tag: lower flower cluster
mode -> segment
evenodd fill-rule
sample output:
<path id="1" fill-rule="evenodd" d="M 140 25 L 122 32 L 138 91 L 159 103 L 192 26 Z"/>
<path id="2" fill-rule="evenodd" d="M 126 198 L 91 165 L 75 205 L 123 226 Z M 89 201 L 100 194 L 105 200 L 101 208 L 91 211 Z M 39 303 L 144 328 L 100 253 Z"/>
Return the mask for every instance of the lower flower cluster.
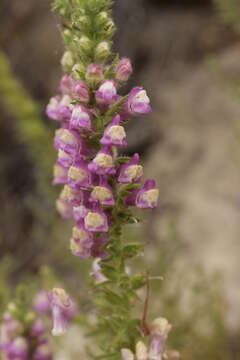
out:
<path id="1" fill-rule="evenodd" d="M 119 163 L 118 153 L 117 149 L 127 145 L 124 123 L 131 116 L 151 112 L 150 102 L 145 90 L 137 87 L 132 90 L 127 99 L 122 105 L 119 113 L 115 113 L 107 124 L 101 127 L 101 122 L 105 115 L 122 98 L 117 93 L 118 85 L 129 73 L 131 66 L 128 59 L 122 59 L 116 67 L 115 80 L 104 80 L 104 70 L 100 64 L 91 64 L 86 71 L 86 83 L 81 80 L 74 81 L 71 75 L 64 75 L 60 86 L 61 94 L 52 99 L 47 107 L 47 114 L 50 118 L 59 122 L 61 128 L 56 131 L 54 145 L 58 152 L 58 156 L 54 171 L 54 184 L 63 184 L 64 187 L 56 204 L 58 212 L 66 219 L 73 218 L 76 222 L 72 232 L 70 247 L 73 254 L 85 260 L 91 256 L 98 257 L 103 257 L 105 253 L 101 250 L 108 240 L 108 233 L 114 221 L 112 216 L 113 208 L 117 205 L 119 190 L 124 186 L 132 184 L 137 185 L 124 197 L 124 207 L 135 206 L 142 209 L 153 208 L 157 205 L 158 193 L 154 180 L 148 179 L 142 187 L 141 182 L 143 174 L 143 169 L 139 162 L 139 155 L 135 154 L 132 158 L 125 158 L 124 163 Z M 89 89 L 90 83 L 98 84 L 96 90 Z M 97 139 L 97 145 L 93 146 L 93 139 Z"/>
<path id="2" fill-rule="evenodd" d="M 10 360 L 26 360 L 30 359 L 37 360 L 53 360 L 52 353 L 51 353 L 46 335 L 46 330 L 44 324 L 38 315 L 33 313 L 29 313 L 26 318 L 27 325 L 14 317 L 10 312 L 4 312 L 2 323 L 0 329 L 0 349 L 3 355 L 3 359 Z"/>

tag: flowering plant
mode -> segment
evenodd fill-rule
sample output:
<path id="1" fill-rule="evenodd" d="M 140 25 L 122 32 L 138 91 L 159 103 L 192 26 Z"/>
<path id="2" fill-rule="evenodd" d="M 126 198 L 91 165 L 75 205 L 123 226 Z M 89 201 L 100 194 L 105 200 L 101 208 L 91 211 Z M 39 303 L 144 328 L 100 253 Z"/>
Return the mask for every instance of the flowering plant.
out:
<path id="1" fill-rule="evenodd" d="M 97 311 L 97 319 L 94 334 L 99 345 L 100 354 L 91 354 L 93 358 L 132 359 L 143 360 L 151 359 L 162 360 L 164 355 L 169 359 L 179 359 L 177 352 L 165 353 L 165 344 L 171 327 L 165 318 L 156 318 L 149 327 L 146 320 L 149 294 L 149 279 L 146 272 L 132 276 L 125 265 L 128 260 L 139 255 L 143 249 L 142 244 L 128 242 L 123 236 L 122 229 L 126 225 L 140 222 L 134 214 L 134 208 L 151 209 L 156 207 L 159 193 L 154 180 L 149 178 L 142 186 L 143 168 L 139 161 L 139 155 L 135 154 L 131 157 L 119 155 L 119 150 L 127 146 L 125 124 L 133 117 L 151 112 L 150 100 L 145 90 L 141 87 L 134 87 L 127 96 L 120 95 L 120 89 L 132 74 L 132 66 L 130 60 L 126 58 L 120 59 L 111 52 L 111 40 L 116 28 L 111 17 L 111 0 L 55 0 L 54 7 L 62 18 L 63 29 L 62 33 L 66 48 L 61 63 L 65 73 L 61 80 L 59 94 L 51 99 L 46 110 L 47 116 L 61 126 L 55 133 L 54 146 L 58 152 L 57 161 L 54 168 L 54 184 L 64 185 L 56 205 L 58 211 L 64 219 L 73 219 L 75 223 L 70 241 L 70 248 L 73 255 L 83 259 L 93 258 L 92 273 L 94 280 L 93 291 L 95 295 Z M 71 307 L 72 301 L 63 289 L 54 289 L 50 295 L 53 313 L 53 335 L 59 335 L 65 332 L 68 320 L 66 314 L 67 309 Z M 138 290 L 147 286 L 147 294 L 141 319 L 135 315 L 135 305 L 139 299 Z M 150 346 L 148 351 L 147 344 L 150 336 Z"/>
<path id="2" fill-rule="evenodd" d="M 29 310 L 29 304 L 26 297 L 25 291 L 23 288 L 19 288 L 18 296 L 14 302 L 9 303 L 7 311 L 3 315 L 0 327 L 0 348 L 3 359 L 10 360 L 26 360 L 30 359 L 37 360 L 52 360 L 53 356 L 48 343 L 46 327 L 44 321 L 41 316 L 43 312 L 50 310 L 49 306 L 50 304 L 46 295 L 44 292 L 38 294 L 36 300 L 32 306 L 30 305 L 31 310 Z M 45 308 L 43 310 L 43 304 L 45 304 Z"/>

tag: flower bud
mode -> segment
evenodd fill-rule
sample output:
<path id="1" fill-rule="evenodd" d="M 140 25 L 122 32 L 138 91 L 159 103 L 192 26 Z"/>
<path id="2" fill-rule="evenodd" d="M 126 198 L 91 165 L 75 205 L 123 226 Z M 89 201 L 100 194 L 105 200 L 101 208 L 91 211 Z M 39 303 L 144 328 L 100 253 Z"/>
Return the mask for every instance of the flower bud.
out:
<path id="1" fill-rule="evenodd" d="M 101 26 L 105 24 L 109 19 L 109 16 L 108 12 L 104 11 L 102 11 L 97 15 L 96 20 L 96 24 L 97 26 Z"/>
<path id="2" fill-rule="evenodd" d="M 75 81 L 80 80 L 78 79 L 84 78 L 85 74 L 85 68 L 82 64 L 79 63 L 75 64 L 72 68 L 72 76 Z"/>
<path id="3" fill-rule="evenodd" d="M 124 360 L 134 360 L 134 355 L 131 350 L 124 348 L 122 349 L 121 350 L 122 359 Z"/>
<path id="4" fill-rule="evenodd" d="M 108 280 L 104 274 L 102 272 L 100 264 L 101 260 L 100 258 L 96 258 L 94 261 L 92 266 L 93 272 L 92 274 L 94 275 L 96 282 L 96 284 L 100 284 L 106 282 Z"/>
<path id="5" fill-rule="evenodd" d="M 111 20 L 113 19 L 109 19 L 104 26 L 105 36 L 106 34 L 106 36 L 111 38 L 115 32 L 116 31 L 116 27 L 113 21 Z"/>
<path id="6" fill-rule="evenodd" d="M 104 77 L 103 74 L 102 66 L 98 64 L 90 64 L 87 70 L 86 77 L 87 80 L 91 81 L 98 82 L 102 81 Z"/>
<path id="7" fill-rule="evenodd" d="M 167 319 L 161 317 L 156 319 L 150 324 L 150 330 L 152 335 L 157 335 L 161 337 L 167 336 L 171 329 L 171 325 L 169 323 Z"/>
<path id="8" fill-rule="evenodd" d="M 138 341 L 138 343 L 136 345 L 136 360 L 147 360 L 148 358 L 148 351 L 146 346 L 142 341 Z"/>
<path id="9" fill-rule="evenodd" d="M 120 60 L 116 67 L 116 80 L 123 82 L 123 81 L 127 81 L 132 73 L 133 70 L 132 67 L 130 60 L 128 58 L 124 58 Z"/>
<path id="10" fill-rule="evenodd" d="M 97 61 L 99 61 L 103 62 L 107 60 L 110 54 L 110 44 L 106 41 L 102 41 L 104 42 L 99 43 L 96 48 L 95 51 L 95 57 Z"/>
<path id="11" fill-rule="evenodd" d="M 107 105 L 111 104 L 112 103 L 116 100 L 117 92 L 116 87 L 114 81 L 109 80 L 105 80 L 96 92 L 96 100 L 98 104 Z"/>
<path id="12" fill-rule="evenodd" d="M 74 64 L 73 56 L 71 52 L 72 51 L 66 51 L 63 56 L 61 60 L 61 64 L 64 70 L 64 71 L 69 72 L 72 68 Z"/>
<path id="13" fill-rule="evenodd" d="M 65 29 L 67 30 L 64 30 L 63 35 L 64 42 L 68 45 L 71 43 L 72 39 L 72 33 L 69 29 Z"/>
<path id="14" fill-rule="evenodd" d="M 75 98 L 79 101 L 83 103 L 88 103 L 90 99 L 90 95 L 88 85 L 82 81 L 81 82 L 80 80 L 75 83 L 73 94 L 74 98 Z"/>
<path id="15" fill-rule="evenodd" d="M 83 54 L 87 54 L 87 55 L 91 52 L 92 48 L 92 42 L 87 36 L 83 35 L 82 35 L 78 42 L 79 49 Z"/>
<path id="16" fill-rule="evenodd" d="M 89 29 L 90 25 L 91 27 L 91 22 L 89 16 L 83 15 L 82 15 L 77 19 L 77 23 L 81 30 L 83 31 Z"/>

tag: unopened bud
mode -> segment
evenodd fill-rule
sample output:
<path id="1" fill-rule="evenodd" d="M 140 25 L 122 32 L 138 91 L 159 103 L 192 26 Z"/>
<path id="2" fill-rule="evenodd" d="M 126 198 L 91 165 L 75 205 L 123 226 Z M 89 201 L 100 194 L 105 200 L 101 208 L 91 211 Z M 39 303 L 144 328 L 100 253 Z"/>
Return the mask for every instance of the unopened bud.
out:
<path id="1" fill-rule="evenodd" d="M 163 318 L 156 318 L 150 325 L 150 330 L 152 335 L 164 336 L 168 335 L 169 331 L 171 330 L 171 326 L 168 321 L 167 319 Z"/>
<path id="2" fill-rule="evenodd" d="M 67 44 L 71 44 L 70 43 L 72 39 L 72 34 L 70 30 L 69 29 L 65 29 L 67 30 L 64 30 L 63 35 L 64 42 Z"/>
<path id="3" fill-rule="evenodd" d="M 75 64 L 72 68 L 72 77 L 74 80 L 78 80 L 82 78 L 84 78 L 85 72 L 85 68 L 82 64 L 79 63 Z"/>
<path id="4" fill-rule="evenodd" d="M 110 54 L 110 46 L 108 42 L 104 41 L 100 43 L 99 43 L 97 47 L 96 48 L 95 53 L 95 57 L 97 61 L 106 61 Z"/>
<path id="5" fill-rule="evenodd" d="M 97 26 L 101 26 L 105 24 L 109 19 L 109 16 L 107 12 L 105 11 L 103 11 L 99 13 L 96 18 L 96 24 Z"/>
<path id="6" fill-rule="evenodd" d="M 74 64 L 73 56 L 72 55 L 71 51 L 66 51 L 63 56 L 61 60 L 61 64 L 65 72 L 66 71 L 70 71 L 72 68 Z"/>
<path id="7" fill-rule="evenodd" d="M 79 48 L 82 53 L 89 54 L 91 52 L 92 48 L 92 42 L 87 36 L 83 35 L 79 40 L 78 43 Z"/>

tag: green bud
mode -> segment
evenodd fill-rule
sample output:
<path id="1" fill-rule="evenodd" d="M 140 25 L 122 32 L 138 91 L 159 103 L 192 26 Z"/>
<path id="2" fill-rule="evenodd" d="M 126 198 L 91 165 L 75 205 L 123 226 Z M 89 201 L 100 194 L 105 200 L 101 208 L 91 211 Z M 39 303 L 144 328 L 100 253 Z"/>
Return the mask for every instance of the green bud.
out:
<path id="1" fill-rule="evenodd" d="M 99 13 L 96 18 L 96 24 L 97 26 L 101 26 L 105 24 L 109 19 L 109 16 L 107 12 L 105 11 L 103 11 Z"/>
<path id="2" fill-rule="evenodd" d="M 105 24 L 104 28 L 106 35 L 106 36 L 111 37 L 114 33 L 116 30 L 116 28 L 114 23 L 110 18 L 109 21 Z"/>
<path id="3" fill-rule="evenodd" d="M 86 70 L 85 71 L 85 67 L 82 64 L 78 63 L 74 65 L 72 69 L 72 76 L 74 80 L 78 80 L 82 78 L 84 78 Z"/>
<path id="4" fill-rule="evenodd" d="M 106 41 L 102 41 L 104 42 L 99 43 L 95 50 L 95 57 L 96 61 L 103 61 L 107 60 L 110 54 L 111 54 L 110 50 L 110 46 L 108 42 Z"/>
<path id="5" fill-rule="evenodd" d="M 90 53 L 92 49 L 92 44 L 93 46 L 92 41 L 86 36 L 84 35 L 79 39 L 78 44 L 79 48 L 81 52 L 85 54 L 89 54 Z"/>
<path id="6" fill-rule="evenodd" d="M 25 321 L 27 324 L 31 324 L 35 319 L 36 316 L 35 315 L 33 312 L 28 312 L 25 317 Z"/>
<path id="7" fill-rule="evenodd" d="M 66 71 L 70 71 L 72 68 L 74 64 L 73 56 L 72 55 L 71 51 L 66 51 L 63 55 L 62 59 L 61 60 L 61 64 L 65 72 Z"/>
<path id="8" fill-rule="evenodd" d="M 72 39 L 72 34 L 70 30 L 69 29 L 65 29 L 67 30 L 64 30 L 63 35 L 64 42 L 68 45 L 71 43 Z"/>

